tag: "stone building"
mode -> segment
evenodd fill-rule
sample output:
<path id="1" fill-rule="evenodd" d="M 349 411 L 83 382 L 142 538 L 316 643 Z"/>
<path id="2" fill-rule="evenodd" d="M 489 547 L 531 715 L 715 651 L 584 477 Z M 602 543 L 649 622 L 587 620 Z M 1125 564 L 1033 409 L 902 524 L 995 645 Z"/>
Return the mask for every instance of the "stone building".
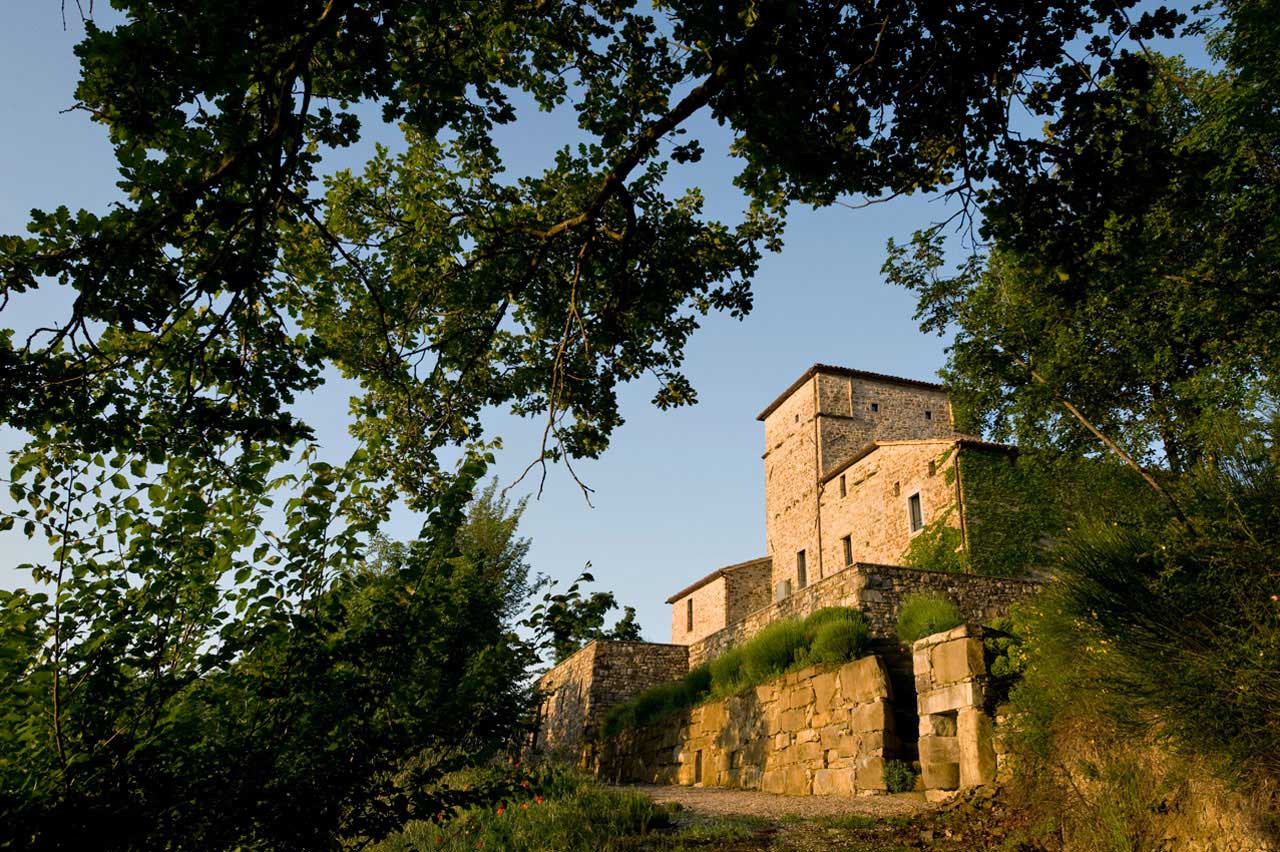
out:
<path id="1" fill-rule="evenodd" d="M 1022 497 L 996 495 L 965 480 L 991 481 L 1017 462 L 1015 449 L 956 433 L 948 398 L 941 385 L 841 367 L 813 365 L 759 415 L 765 438 L 765 556 L 716 569 L 668 598 L 672 608 L 671 644 L 595 643 L 542 677 L 543 719 L 536 743 L 542 750 L 572 755 L 579 764 L 622 776 L 703 783 L 702 758 L 725 763 L 705 776 L 729 783 L 798 792 L 822 790 L 875 790 L 884 759 L 917 756 L 918 710 L 912 656 L 899 648 L 894 624 L 903 599 L 915 592 L 937 592 L 954 601 L 967 623 L 986 624 L 1035 589 L 1034 581 L 968 572 L 978 556 L 1001 568 L 999 549 L 1011 550 L 1005 539 L 975 550 L 970 531 L 975 503 L 984 518 L 1017 510 Z M 781 619 L 802 618 L 828 605 L 861 609 L 878 644 L 876 670 L 885 673 L 877 687 L 860 666 L 848 667 L 831 682 L 820 671 L 792 678 L 796 683 L 699 710 L 680 729 L 600 749 L 594 736 L 606 711 L 657 682 L 674 680 Z M 913 546 L 928 542 L 933 558 L 944 557 L 947 570 L 923 570 Z M 929 719 L 946 711 L 929 707 Z"/>
<path id="2" fill-rule="evenodd" d="M 765 430 L 766 557 L 716 570 L 672 596 L 672 643 L 691 645 L 738 622 L 771 602 L 780 602 L 813 583 L 858 564 L 904 566 L 913 539 L 931 525 L 952 528 L 959 551 L 966 549 L 966 506 L 959 460 L 963 454 L 1012 455 L 1013 448 L 961 435 L 954 428 L 949 401 L 941 385 L 828 365 L 814 365 L 758 416 Z"/>

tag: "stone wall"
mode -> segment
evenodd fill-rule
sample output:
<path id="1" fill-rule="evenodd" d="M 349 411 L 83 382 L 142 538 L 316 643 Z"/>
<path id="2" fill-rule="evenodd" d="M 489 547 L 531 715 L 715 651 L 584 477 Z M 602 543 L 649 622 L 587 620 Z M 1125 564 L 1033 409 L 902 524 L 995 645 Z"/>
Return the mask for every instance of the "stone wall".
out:
<path id="1" fill-rule="evenodd" d="M 672 623 L 671 640 L 673 644 L 688 645 L 722 629 L 731 621 L 728 617 L 728 575 L 718 577 L 684 596 L 675 600 L 672 605 Z M 692 627 L 689 623 L 689 605 L 692 601 Z"/>
<path id="2" fill-rule="evenodd" d="M 884 791 L 883 761 L 896 755 L 890 684 L 884 664 L 873 655 L 832 670 L 807 668 L 725 699 L 714 701 L 641 729 L 627 731 L 600 745 L 593 758 L 598 775 L 615 781 L 737 787 L 791 795 L 875 793 Z"/>
<path id="3" fill-rule="evenodd" d="M 680 679 L 687 673 L 689 666 L 686 646 L 638 642 L 593 641 L 539 678 L 538 687 L 544 697 L 540 709 L 540 723 L 533 742 L 534 752 L 562 757 L 577 763 L 584 748 L 595 739 L 600 723 L 608 709 L 629 699 L 651 686 Z"/>
<path id="4" fill-rule="evenodd" d="M 799 589 L 798 554 L 804 550 L 807 580 L 812 583 L 844 567 L 843 558 L 831 559 L 832 543 L 840 538 L 820 524 L 819 490 L 822 473 L 836 469 L 872 441 L 955 438 L 950 405 L 944 390 L 931 384 L 874 376 L 835 368 L 815 368 L 762 416 L 765 426 L 766 534 L 769 554 L 773 557 L 771 586 L 790 579 L 793 591 Z M 901 552 L 873 558 L 897 559 Z"/>
<path id="5" fill-rule="evenodd" d="M 680 593 L 667 600 L 672 606 L 672 623 L 671 640 L 673 644 L 691 644 L 768 605 L 770 601 L 771 561 L 768 556 L 722 568 L 694 584 L 691 591 Z"/>
<path id="6" fill-rule="evenodd" d="M 752 613 L 742 620 L 689 645 L 689 663 L 694 666 L 718 656 L 726 650 L 745 641 L 769 624 L 785 618 L 803 618 L 820 608 L 831 606 L 847 606 L 861 609 L 869 621 L 873 637 L 885 639 L 895 637 L 897 616 L 904 598 L 914 592 L 938 592 L 953 600 L 966 620 L 979 623 L 1007 614 L 1011 605 L 1027 597 L 1039 588 L 1039 584 L 1029 580 L 932 571 L 910 568 L 859 563 L 825 578 L 779 602 Z"/>
<path id="7" fill-rule="evenodd" d="M 765 496 L 767 552 L 772 558 L 771 588 L 783 580 L 791 580 L 793 590 L 798 587 L 797 554 L 803 550 L 806 554 L 807 572 L 810 580 L 819 579 L 817 514 L 818 456 L 814 401 L 814 378 L 796 390 L 765 419 Z"/>
<path id="8" fill-rule="evenodd" d="M 768 606 L 771 600 L 772 559 L 767 557 L 742 565 L 726 575 L 726 625 L 742 619 L 751 613 Z"/>
<path id="9" fill-rule="evenodd" d="M 843 538 L 849 536 L 854 563 L 900 564 L 916 532 L 911 529 L 908 502 L 912 495 L 919 495 L 925 526 L 941 518 L 948 526 L 959 527 L 961 515 L 957 509 L 957 485 L 952 470 L 956 457 L 954 440 L 931 439 L 926 441 L 896 441 L 884 443 L 843 470 L 839 470 L 823 484 L 821 497 L 824 562 L 830 572 L 845 565 Z M 843 477 L 845 495 L 841 496 L 840 482 Z"/>
<path id="10" fill-rule="evenodd" d="M 948 395 L 940 389 L 835 374 L 819 374 L 820 470 L 825 474 L 844 462 L 870 441 L 955 437 Z"/>

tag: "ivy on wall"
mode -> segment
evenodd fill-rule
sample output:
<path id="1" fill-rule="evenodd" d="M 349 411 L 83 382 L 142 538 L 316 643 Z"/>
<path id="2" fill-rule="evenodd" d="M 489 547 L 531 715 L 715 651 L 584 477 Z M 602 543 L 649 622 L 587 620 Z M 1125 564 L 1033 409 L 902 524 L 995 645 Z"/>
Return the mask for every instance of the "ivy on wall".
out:
<path id="1" fill-rule="evenodd" d="M 1067 531 L 1087 518 L 1109 518 L 1118 524 L 1135 523 L 1156 508 L 1151 492 L 1129 469 L 1105 459 L 1069 460 L 1046 453 L 1012 453 L 966 447 L 957 458 L 964 511 L 967 564 L 957 569 L 992 576 L 1023 576 L 1045 565 L 1047 551 Z"/>

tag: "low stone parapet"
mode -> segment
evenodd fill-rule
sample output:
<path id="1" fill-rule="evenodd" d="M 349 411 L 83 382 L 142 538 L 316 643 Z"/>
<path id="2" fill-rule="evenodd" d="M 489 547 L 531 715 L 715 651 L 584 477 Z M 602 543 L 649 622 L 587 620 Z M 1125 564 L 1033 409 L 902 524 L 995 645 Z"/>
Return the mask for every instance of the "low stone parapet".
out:
<path id="1" fill-rule="evenodd" d="M 918 743 L 923 782 L 927 797 L 934 800 L 945 798 L 958 790 L 994 783 L 996 776 L 996 753 L 994 745 L 992 720 L 985 708 L 987 677 L 981 626 L 963 625 L 951 630 L 923 638 L 913 643 L 912 652 L 920 730 Z"/>

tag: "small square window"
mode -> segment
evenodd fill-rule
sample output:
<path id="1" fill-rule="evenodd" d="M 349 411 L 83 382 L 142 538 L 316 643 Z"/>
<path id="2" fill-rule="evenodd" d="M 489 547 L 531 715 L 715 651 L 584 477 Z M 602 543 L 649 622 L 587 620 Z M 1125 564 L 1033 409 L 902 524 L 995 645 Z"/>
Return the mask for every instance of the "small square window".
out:
<path id="1" fill-rule="evenodd" d="M 871 410 L 873 413 L 879 411 L 879 406 L 878 402 L 872 402 L 870 405 Z"/>
<path id="2" fill-rule="evenodd" d="M 909 512 L 910 528 L 912 532 L 919 532 L 924 526 L 920 493 L 912 494 L 908 499 L 908 508 Z"/>
<path id="3" fill-rule="evenodd" d="M 893 495 L 896 497 L 900 496 L 900 482 L 895 482 L 893 486 Z"/>
<path id="4" fill-rule="evenodd" d="M 693 599 L 689 598 L 686 602 L 686 632 L 692 632 L 694 628 L 694 606 Z"/>
<path id="5" fill-rule="evenodd" d="M 851 535 L 847 535 L 841 539 L 843 549 L 844 563 L 847 567 L 853 564 L 853 555 Z"/>
<path id="6" fill-rule="evenodd" d="M 846 474 L 841 474 L 839 478 L 839 492 L 841 497 L 847 496 Z"/>
<path id="7" fill-rule="evenodd" d="M 802 589 L 806 587 L 807 581 L 806 550 L 800 550 L 797 555 L 797 588 Z"/>
<path id="8" fill-rule="evenodd" d="M 925 410 L 924 414 L 924 418 L 927 422 L 932 420 L 932 412 L 929 410 Z"/>

